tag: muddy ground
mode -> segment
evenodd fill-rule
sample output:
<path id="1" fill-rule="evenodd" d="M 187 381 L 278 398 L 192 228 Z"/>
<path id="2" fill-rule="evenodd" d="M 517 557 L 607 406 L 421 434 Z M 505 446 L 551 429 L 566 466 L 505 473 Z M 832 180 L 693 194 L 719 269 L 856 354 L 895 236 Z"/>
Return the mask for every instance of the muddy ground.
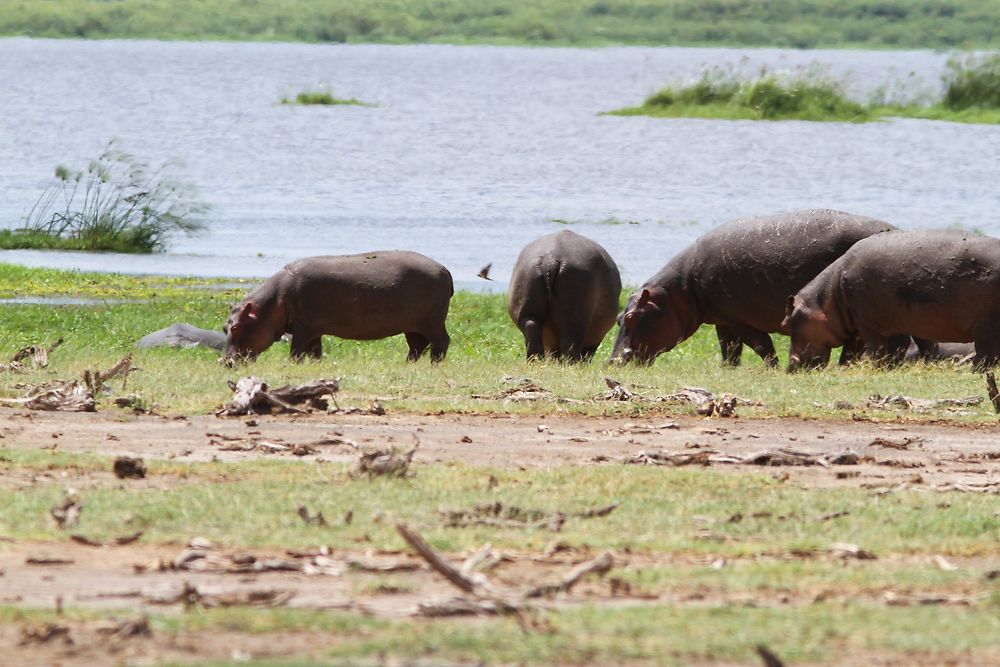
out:
<path id="1" fill-rule="evenodd" d="M 1000 427 L 899 422 L 888 412 L 885 422 L 683 417 L 607 418 L 574 416 L 444 415 L 386 415 L 258 416 L 251 418 L 177 417 L 29 412 L 0 409 L 0 444 L 6 447 L 194 461 L 242 461 L 263 458 L 354 462 L 358 446 L 395 444 L 407 449 L 418 439 L 417 463 L 455 461 L 492 468 L 612 465 L 643 452 L 654 459 L 662 453 L 708 459 L 713 468 L 733 473 L 765 470 L 807 488 L 853 486 L 873 491 L 910 487 L 995 492 L 1000 488 Z M 97 548 L 76 543 L 18 541 L 0 537 L 0 604 L 47 608 L 61 605 L 116 611 L 122 619 L 136 618 L 143 610 L 181 610 L 183 594 L 222 603 L 252 599 L 264 604 L 291 594 L 286 606 L 313 609 L 342 609 L 386 619 L 411 616 L 422 602 L 448 600 L 457 591 L 409 552 L 335 551 L 301 553 L 225 548 L 192 549 L 187 545 L 131 545 Z M 320 654 L 332 639 L 318 632 L 290 632 L 277 636 L 219 632 L 144 637 L 138 628 L 83 621 L 67 623 L 46 641 L 25 640 L 30 634 L 54 631 L 22 624 L 0 627 L 0 651 L 27 664 L 87 665 Z M 568 551 L 548 554 L 506 553 L 488 576 L 508 591 L 557 580 L 575 565 L 595 557 L 593 553 Z M 81 489 L 115 482 L 110 472 L 76 470 L 40 471 L 17 471 L 0 479 L 0 489 L 53 484 Z M 567 605 L 601 598 L 605 603 L 639 605 L 651 603 L 644 591 L 621 589 L 611 577 L 584 582 L 552 604 Z M 680 588 L 654 601 L 678 605 L 741 604 L 810 605 L 823 590 L 749 601 Z M 760 453 L 785 449 L 805 457 L 826 457 L 817 465 L 762 468 Z M 617 555 L 616 567 L 648 565 L 659 560 L 707 560 L 696 556 Z M 855 466 L 828 465 L 829 459 L 848 452 L 859 456 Z M 139 482 L 161 488 L 185 482 L 166 475 Z M 978 591 L 941 591 L 959 604 Z M 897 664 L 892 657 L 866 656 L 864 664 Z M 266 563 L 290 570 L 260 571 L 253 563 Z M 957 566 L 978 567 L 983 564 L 954 559 Z M 469 554 L 449 554 L 457 564 Z"/>

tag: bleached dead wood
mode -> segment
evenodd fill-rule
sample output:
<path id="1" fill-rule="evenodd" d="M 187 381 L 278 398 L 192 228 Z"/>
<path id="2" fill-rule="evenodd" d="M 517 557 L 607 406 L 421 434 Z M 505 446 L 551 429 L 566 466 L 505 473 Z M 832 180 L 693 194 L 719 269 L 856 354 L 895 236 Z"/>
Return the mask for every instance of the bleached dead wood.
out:
<path id="1" fill-rule="evenodd" d="M 304 414 L 307 411 L 295 406 L 306 402 L 311 406 L 326 409 L 325 397 L 331 396 L 339 390 L 339 379 L 323 379 L 296 386 L 287 385 L 271 390 L 263 380 L 254 376 L 247 376 L 235 382 L 226 382 L 234 395 L 229 403 L 215 413 L 220 416 L 234 416 L 250 414 L 270 413 L 273 409 Z"/>

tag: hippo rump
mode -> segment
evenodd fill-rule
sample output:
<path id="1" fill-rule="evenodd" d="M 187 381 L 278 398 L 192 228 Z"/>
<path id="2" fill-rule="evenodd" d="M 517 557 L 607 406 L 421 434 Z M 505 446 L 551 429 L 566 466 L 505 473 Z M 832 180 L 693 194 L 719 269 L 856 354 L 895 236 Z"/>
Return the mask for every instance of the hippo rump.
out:
<path id="1" fill-rule="evenodd" d="M 591 240 L 567 229 L 542 237 L 528 244 L 521 252 L 514 267 L 508 291 L 508 311 L 511 318 L 524 335 L 527 357 L 531 359 L 548 355 L 573 361 L 589 360 L 615 322 L 621 288 L 620 273 L 614 261 L 603 247 Z"/>
<path id="2" fill-rule="evenodd" d="M 444 325 L 453 291 L 452 276 L 445 267 L 419 253 L 407 251 L 376 251 L 357 255 L 308 257 L 291 262 L 232 308 L 226 327 L 226 356 L 254 358 L 286 333 L 291 334 L 291 356 L 297 359 L 308 356 L 320 359 L 322 352 L 321 339 L 324 333 L 355 340 L 375 340 L 403 333 L 409 347 L 408 359 L 417 361 L 429 344 L 432 362 L 445 358 L 450 339 Z"/>
<path id="3" fill-rule="evenodd" d="M 202 346 L 221 351 L 226 345 L 226 334 L 220 331 L 203 329 L 184 323 L 176 323 L 165 328 L 149 333 L 135 344 L 140 348 L 164 347 L 189 348 Z"/>
<path id="4" fill-rule="evenodd" d="M 861 240 L 796 294 L 788 298 L 785 326 L 792 337 L 789 369 L 826 364 L 831 349 L 858 333 L 869 350 L 885 353 L 894 351 L 893 340 L 906 335 L 932 342 L 975 343 L 974 367 L 980 370 L 997 364 L 1000 354 L 1000 240 L 951 230 L 899 232 Z"/>
<path id="5" fill-rule="evenodd" d="M 732 221 L 713 229 L 667 263 L 631 297 L 619 319 L 619 331 L 611 360 L 648 363 L 694 334 L 703 323 L 715 325 L 725 364 L 738 365 L 744 344 L 749 346 L 770 366 L 777 366 L 777 356 L 769 333 L 785 331 L 782 326 L 788 296 L 795 293 L 860 239 L 896 228 L 883 221 L 837 211 L 817 209 L 796 211 L 764 217 Z"/>

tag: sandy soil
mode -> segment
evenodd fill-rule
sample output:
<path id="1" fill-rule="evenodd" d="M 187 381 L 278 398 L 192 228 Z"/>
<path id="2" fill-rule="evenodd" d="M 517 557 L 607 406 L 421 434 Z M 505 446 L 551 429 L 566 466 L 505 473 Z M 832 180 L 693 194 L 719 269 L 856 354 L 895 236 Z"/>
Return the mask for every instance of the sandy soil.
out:
<path id="1" fill-rule="evenodd" d="M 762 470 L 760 465 L 730 461 L 781 448 L 813 456 L 857 453 L 859 463 L 772 467 L 766 470 L 805 487 L 859 486 L 874 491 L 906 486 L 934 489 L 1000 490 L 1000 427 L 894 422 L 835 422 L 794 419 L 602 418 L 561 415 L 538 417 L 491 415 L 352 415 L 171 418 L 105 414 L 44 413 L 0 409 L 0 446 L 192 461 L 220 460 L 233 461 L 278 457 L 299 460 L 355 461 L 358 447 L 391 444 L 407 447 L 419 439 L 418 462 L 453 461 L 498 468 L 617 464 L 639 453 L 713 456 L 713 468 L 734 474 Z M 217 549 L 204 550 L 189 569 L 174 567 L 193 552 L 184 545 L 132 545 L 97 548 L 79 544 L 16 541 L 0 538 L 0 604 L 53 608 L 60 605 L 117 611 L 124 620 L 146 610 L 181 610 L 184 586 L 194 587 L 196 598 L 218 604 L 251 596 L 290 596 L 286 606 L 313 609 L 343 609 L 386 619 L 411 615 L 422 602 L 446 600 L 457 592 L 412 554 L 352 551 L 289 555 L 280 551 Z M 66 622 L 71 644 L 60 631 L 45 642 L 27 635 L 47 630 L 24 624 L 0 627 L 0 650 L 28 664 L 90 665 L 127 662 L 317 654 L 333 640 L 317 632 L 284 633 L 277 637 L 226 632 L 123 637 L 121 629 L 91 622 Z M 495 584 L 510 592 L 561 578 L 574 565 L 594 557 L 594 553 L 570 551 L 546 555 L 509 553 L 488 574 Z M 679 588 L 655 601 L 679 605 L 732 604 L 806 605 L 837 592 L 813 591 L 748 599 L 723 592 Z M 109 471 L 21 471 L 0 477 L 0 490 L 49 483 L 83 488 L 115 483 Z M 568 605 L 599 599 L 612 604 L 649 604 L 652 595 L 620 587 L 613 576 L 580 584 L 570 594 L 543 604 Z M 256 571 L 245 563 L 311 563 L 304 571 Z M 616 555 L 616 568 L 648 565 L 664 555 Z M 137 482 L 155 489 L 186 483 L 181 477 L 159 475 Z M 944 590 L 928 592 L 963 605 L 979 591 Z M 867 655 L 863 664 L 940 664 Z M 706 564 L 712 557 L 670 556 L 678 565 Z M 956 658 L 955 664 L 984 664 L 980 655 Z M 66 560 L 61 564 L 34 564 L 39 556 Z M 295 445 L 308 445 L 314 452 L 296 457 Z M 450 554 L 457 564 L 468 554 Z M 957 565 L 982 568 L 972 561 Z"/>

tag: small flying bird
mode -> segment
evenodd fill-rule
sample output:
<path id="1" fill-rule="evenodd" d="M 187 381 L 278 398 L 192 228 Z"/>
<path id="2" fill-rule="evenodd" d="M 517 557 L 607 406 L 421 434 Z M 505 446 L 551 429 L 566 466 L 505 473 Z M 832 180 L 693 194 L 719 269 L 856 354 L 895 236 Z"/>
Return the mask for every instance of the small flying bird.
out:
<path id="1" fill-rule="evenodd" d="M 485 280 L 493 280 L 489 276 L 489 272 L 492 266 L 492 263 L 489 263 L 483 267 L 479 272 L 477 276 Z"/>

